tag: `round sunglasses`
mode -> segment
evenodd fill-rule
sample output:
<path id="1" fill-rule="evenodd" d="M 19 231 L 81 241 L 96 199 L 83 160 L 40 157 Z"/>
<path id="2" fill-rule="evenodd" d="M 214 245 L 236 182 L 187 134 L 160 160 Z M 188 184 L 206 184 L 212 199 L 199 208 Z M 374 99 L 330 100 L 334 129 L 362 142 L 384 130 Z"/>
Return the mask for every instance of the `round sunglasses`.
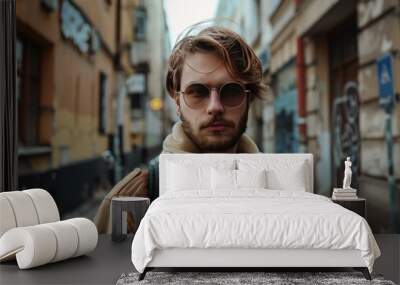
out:
<path id="1" fill-rule="evenodd" d="M 183 94 L 183 98 L 185 102 L 190 108 L 195 109 L 199 109 L 205 107 L 209 102 L 210 98 L 211 90 L 216 89 L 219 95 L 222 106 L 235 107 L 240 105 L 250 92 L 250 90 L 246 89 L 244 85 L 236 82 L 229 82 L 224 84 L 218 88 L 214 87 L 211 88 L 204 84 L 200 83 L 193 83 L 187 86 L 184 91 L 178 91 L 177 94 Z"/>

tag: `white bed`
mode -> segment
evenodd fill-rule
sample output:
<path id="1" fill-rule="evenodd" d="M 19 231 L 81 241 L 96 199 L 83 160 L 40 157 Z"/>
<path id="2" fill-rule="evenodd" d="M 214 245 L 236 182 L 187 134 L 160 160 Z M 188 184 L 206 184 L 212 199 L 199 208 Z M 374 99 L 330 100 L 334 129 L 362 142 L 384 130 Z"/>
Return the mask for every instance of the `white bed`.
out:
<path id="1" fill-rule="evenodd" d="M 353 267 L 361 270 L 366 278 L 370 278 L 374 261 L 381 254 L 366 220 L 358 215 L 332 202 L 328 198 L 313 194 L 313 158 L 311 154 L 259 154 L 166 154 L 160 156 L 159 167 L 160 182 L 159 187 L 160 196 L 151 204 L 136 233 L 132 245 L 132 261 L 136 269 L 142 273 L 139 279 L 143 279 L 147 270 L 157 267 L 349 267 Z M 235 187 L 229 185 L 229 174 L 235 175 Z M 259 184 L 265 178 L 266 185 L 261 188 Z M 192 177 L 191 169 L 199 169 Z M 214 167 L 210 177 L 209 167 Z"/>

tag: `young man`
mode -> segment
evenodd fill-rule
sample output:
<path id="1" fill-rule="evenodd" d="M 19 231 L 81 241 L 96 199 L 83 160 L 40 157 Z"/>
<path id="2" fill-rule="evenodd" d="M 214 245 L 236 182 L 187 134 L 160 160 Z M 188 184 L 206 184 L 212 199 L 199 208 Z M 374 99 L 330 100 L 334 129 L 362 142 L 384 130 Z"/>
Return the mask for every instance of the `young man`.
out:
<path id="1" fill-rule="evenodd" d="M 265 88 L 262 82 L 262 75 L 261 64 L 254 52 L 239 35 L 228 29 L 220 27 L 209 27 L 202 30 L 195 36 L 187 36 L 176 44 L 169 59 L 166 81 L 166 87 L 176 106 L 176 110 L 181 120 L 173 126 L 172 133 L 167 136 L 163 143 L 163 153 L 257 153 L 258 149 L 254 142 L 245 134 L 249 105 L 256 97 L 261 99 Z M 123 196 L 148 196 L 148 171 L 136 168 L 117 184 L 106 197 L 99 208 L 95 221 L 100 233 L 110 231 L 109 215 L 111 198 L 116 195 Z M 134 229 L 133 219 L 128 219 L 129 228 Z"/>

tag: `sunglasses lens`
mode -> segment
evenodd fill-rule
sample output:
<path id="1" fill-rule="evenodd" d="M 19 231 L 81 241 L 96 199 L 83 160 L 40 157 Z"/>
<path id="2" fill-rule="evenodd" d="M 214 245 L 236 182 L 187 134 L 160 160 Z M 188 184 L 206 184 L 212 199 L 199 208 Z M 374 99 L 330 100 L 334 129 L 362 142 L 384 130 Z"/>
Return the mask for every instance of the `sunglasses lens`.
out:
<path id="1" fill-rule="evenodd" d="M 208 103 L 210 96 L 210 90 L 207 86 L 200 83 L 195 83 L 188 86 L 183 93 L 185 103 L 190 107 L 194 109 L 202 108 Z M 240 83 L 226 83 L 220 90 L 220 94 L 219 94 L 221 102 L 224 106 L 231 107 L 235 107 L 241 104 L 247 95 L 245 89 Z"/>
<path id="2" fill-rule="evenodd" d="M 197 108 L 202 106 L 208 99 L 210 91 L 209 90 L 205 85 L 196 83 L 197 84 L 192 84 L 187 87 L 184 93 L 184 98 L 187 105 L 193 108 Z"/>
<path id="3" fill-rule="evenodd" d="M 221 88 L 220 95 L 220 99 L 222 104 L 226 106 L 232 107 L 240 105 L 243 101 L 244 97 L 245 98 L 246 94 L 245 90 L 243 86 L 237 83 L 229 83 L 225 85 Z"/>

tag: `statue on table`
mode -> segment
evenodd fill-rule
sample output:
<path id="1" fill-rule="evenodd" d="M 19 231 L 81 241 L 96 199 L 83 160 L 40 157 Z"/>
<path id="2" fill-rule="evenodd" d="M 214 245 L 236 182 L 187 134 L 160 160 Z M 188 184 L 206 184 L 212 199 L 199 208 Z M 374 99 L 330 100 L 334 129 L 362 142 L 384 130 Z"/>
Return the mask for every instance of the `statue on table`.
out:
<path id="1" fill-rule="evenodd" d="M 349 156 L 348 158 L 347 156 L 347 160 L 344 162 L 345 164 L 344 178 L 343 183 L 343 189 L 352 189 L 350 185 L 351 185 L 352 172 L 351 167 L 352 163 Z"/>

